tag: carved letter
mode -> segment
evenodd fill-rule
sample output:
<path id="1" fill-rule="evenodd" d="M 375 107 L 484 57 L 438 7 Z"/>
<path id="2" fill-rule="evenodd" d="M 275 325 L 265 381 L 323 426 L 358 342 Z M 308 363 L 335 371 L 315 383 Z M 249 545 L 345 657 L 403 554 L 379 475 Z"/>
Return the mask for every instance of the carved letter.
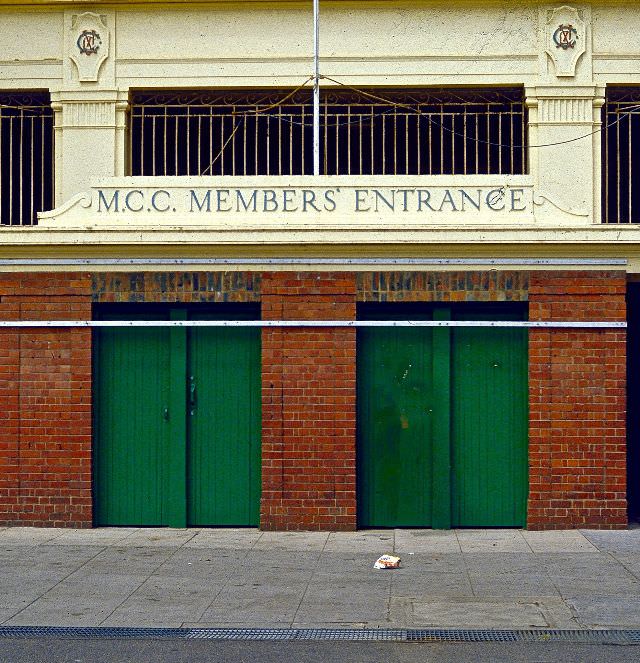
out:
<path id="1" fill-rule="evenodd" d="M 151 196 L 151 205 L 154 210 L 158 212 L 167 212 L 170 208 L 170 202 L 169 204 L 170 197 L 170 193 L 165 190 L 158 190 Z M 161 208 L 156 203 L 157 197 L 161 194 L 167 195 L 167 201 L 166 206 Z"/>
<path id="2" fill-rule="evenodd" d="M 273 212 L 278 210 L 278 203 L 276 197 L 276 191 L 272 190 L 263 190 L 263 212 Z"/>
<path id="3" fill-rule="evenodd" d="M 334 191 L 333 189 L 327 189 L 324 193 L 325 202 L 324 207 L 325 211 L 329 212 L 333 212 L 336 208 L 336 203 L 333 197 Z"/>
<path id="4" fill-rule="evenodd" d="M 494 211 L 500 211 L 504 210 L 506 205 L 505 200 L 505 192 L 504 188 L 492 189 L 494 190 L 489 191 L 486 197 L 486 203 L 489 208 Z"/>
<path id="5" fill-rule="evenodd" d="M 114 192 L 110 203 L 108 203 L 102 190 L 98 190 L 98 212 L 102 212 L 102 204 L 104 204 L 105 210 L 107 212 L 111 211 L 111 206 L 114 205 L 114 211 L 117 212 L 119 211 L 119 191 L 117 190 Z"/>
<path id="6" fill-rule="evenodd" d="M 526 203 L 521 207 L 516 207 L 516 203 L 522 203 L 522 196 L 524 193 L 524 189 L 511 189 L 511 211 L 526 211 L 527 208 Z"/>
<path id="7" fill-rule="evenodd" d="M 296 194 L 296 189 L 283 189 L 283 212 L 293 212 L 298 210 L 298 206 L 290 207 L 290 205 L 295 201 L 290 197 Z"/>
<path id="8" fill-rule="evenodd" d="M 242 205 L 245 212 L 248 211 L 250 206 L 252 206 L 252 212 L 257 212 L 257 190 L 254 189 L 249 197 L 248 201 L 245 200 L 241 191 L 236 189 L 236 207 L 237 211 L 240 211 L 240 206 Z"/>
<path id="9" fill-rule="evenodd" d="M 143 201 L 144 196 L 142 190 L 130 190 L 125 197 L 125 206 L 129 211 L 136 212 L 142 211 L 144 206 Z M 130 201 L 132 195 L 139 194 L 142 199 L 138 207 L 133 207 Z"/>
<path id="10" fill-rule="evenodd" d="M 402 211 L 407 213 L 408 209 L 408 194 L 413 192 L 415 190 L 411 189 L 399 189 L 398 188 L 397 193 L 402 194 Z"/>
<path id="11" fill-rule="evenodd" d="M 302 191 L 303 195 L 303 212 L 307 212 L 307 206 L 311 206 L 314 210 L 319 212 L 320 210 L 315 204 L 316 196 L 314 190 L 305 189 Z"/>
<path id="12" fill-rule="evenodd" d="M 430 202 L 431 196 L 431 192 L 428 190 L 419 189 L 417 192 L 418 194 L 418 204 L 417 211 L 420 212 L 422 211 L 422 205 L 425 205 L 430 210 L 434 212 L 437 211 L 431 206 Z"/>
<path id="13" fill-rule="evenodd" d="M 481 198 L 482 190 L 480 189 L 477 190 L 477 200 L 474 200 L 464 189 L 460 189 L 461 197 L 461 207 L 462 211 L 465 211 L 465 201 L 468 200 L 479 212 L 481 207 Z"/>
<path id="14" fill-rule="evenodd" d="M 445 204 L 450 204 L 452 209 L 451 211 L 458 211 L 458 210 L 452 197 L 452 195 L 449 189 L 446 189 L 444 197 L 438 210 L 440 212 L 442 212 Z"/>
<path id="15" fill-rule="evenodd" d="M 216 189 L 217 199 L 217 212 L 228 212 L 232 210 L 228 200 L 229 193 L 229 189 Z M 227 207 L 223 207 L 223 204 L 227 204 Z"/>
<path id="16" fill-rule="evenodd" d="M 366 201 L 361 196 L 361 194 L 366 195 L 368 194 L 368 189 L 355 189 L 355 212 L 365 212 L 370 211 L 370 207 L 364 208 L 360 206 Z"/>
<path id="17" fill-rule="evenodd" d="M 207 190 L 205 195 L 201 204 L 199 200 L 198 201 L 196 190 L 190 190 L 190 212 L 194 212 L 194 202 L 197 207 L 198 211 L 202 212 L 206 203 L 206 212 L 211 212 L 210 205 L 211 190 Z"/>
<path id="18" fill-rule="evenodd" d="M 375 200 L 375 211 L 378 212 L 379 208 L 378 204 L 379 200 L 383 202 L 391 211 L 395 211 L 395 191 L 391 189 L 391 200 L 386 199 L 380 191 L 374 188 Z"/>

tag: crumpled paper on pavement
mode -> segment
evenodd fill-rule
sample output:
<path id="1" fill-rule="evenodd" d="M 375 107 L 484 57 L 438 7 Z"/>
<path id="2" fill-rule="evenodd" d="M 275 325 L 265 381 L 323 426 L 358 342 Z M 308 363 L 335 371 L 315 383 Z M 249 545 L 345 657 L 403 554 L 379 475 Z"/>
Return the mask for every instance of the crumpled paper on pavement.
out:
<path id="1" fill-rule="evenodd" d="M 376 561 L 374 565 L 374 569 L 382 569 L 399 568 L 401 560 L 399 557 L 387 554 L 380 556 Z"/>

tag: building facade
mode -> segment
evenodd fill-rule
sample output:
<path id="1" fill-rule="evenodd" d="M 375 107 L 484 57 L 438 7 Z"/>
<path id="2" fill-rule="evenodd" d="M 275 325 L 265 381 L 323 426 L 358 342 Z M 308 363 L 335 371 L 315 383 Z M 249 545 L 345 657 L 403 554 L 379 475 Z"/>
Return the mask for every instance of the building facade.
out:
<path id="1" fill-rule="evenodd" d="M 354 529 L 358 527 L 432 527 L 623 528 L 640 507 L 639 421 L 635 413 L 640 263 L 640 190 L 633 185 L 640 168 L 640 9 L 627 2 L 329 1 L 321 1 L 320 174 L 313 173 L 312 16 L 310 3 L 263 1 L 91 2 L 0 0 L 0 448 L 0 524 L 51 526 L 259 526 L 265 529 Z"/>

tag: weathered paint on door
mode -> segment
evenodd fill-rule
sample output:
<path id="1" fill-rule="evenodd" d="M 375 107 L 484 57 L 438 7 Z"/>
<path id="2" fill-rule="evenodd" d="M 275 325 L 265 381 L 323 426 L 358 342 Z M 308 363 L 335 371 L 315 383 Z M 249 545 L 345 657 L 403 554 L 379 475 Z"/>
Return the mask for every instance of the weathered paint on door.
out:
<path id="1" fill-rule="evenodd" d="M 261 418 L 260 413 L 260 330 L 256 328 L 224 328 L 204 327 L 189 329 L 188 392 L 188 431 L 189 435 L 188 456 L 188 524 L 193 526 L 216 525 L 231 526 L 259 524 Z M 195 312 L 190 316 L 194 319 L 211 319 L 225 317 L 224 313 L 207 313 L 199 315 Z"/>
<path id="2" fill-rule="evenodd" d="M 527 329 L 455 328 L 452 332 L 452 410 L 451 425 L 452 475 L 452 525 L 462 527 L 517 527 L 526 525 L 526 504 L 528 484 L 527 449 L 528 405 L 527 372 Z M 512 314 L 487 315 L 476 309 L 456 319 L 519 319 Z"/>
<path id="3" fill-rule="evenodd" d="M 423 328 L 410 329 L 390 328 L 360 328 L 358 332 L 358 521 L 360 526 L 427 526 L 431 524 L 432 460 L 431 437 L 432 377 L 432 330 Z"/>
<path id="4" fill-rule="evenodd" d="M 151 328 L 99 329 L 95 344 L 94 471 L 95 522 L 100 525 L 164 525 L 182 527 L 188 525 L 258 525 L 260 482 L 260 338 L 258 330 L 235 328 Z M 203 311 L 197 307 L 151 308 L 137 308 L 105 313 L 111 319 L 163 319 L 255 317 L 252 311 L 239 312 L 231 308 Z"/>
<path id="5" fill-rule="evenodd" d="M 430 526 L 442 528 L 454 526 L 523 526 L 525 521 L 527 480 L 527 330 L 484 328 L 364 328 L 358 332 L 358 513 L 360 526 Z M 386 305 L 364 309 L 369 319 L 423 319 L 427 316 L 442 319 L 522 319 L 522 309 L 472 307 Z"/>

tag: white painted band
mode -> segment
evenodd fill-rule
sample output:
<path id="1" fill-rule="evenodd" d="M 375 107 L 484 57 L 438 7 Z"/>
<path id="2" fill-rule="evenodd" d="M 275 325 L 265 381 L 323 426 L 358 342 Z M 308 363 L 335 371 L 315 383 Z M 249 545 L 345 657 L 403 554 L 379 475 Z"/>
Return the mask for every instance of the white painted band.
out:
<path id="1" fill-rule="evenodd" d="M 347 266 L 362 265 L 380 266 L 409 265 L 422 266 L 449 265 L 476 266 L 560 266 L 565 267 L 578 266 L 625 267 L 629 261 L 624 258 L 447 258 L 298 258 L 291 258 L 30 258 L 0 259 L 0 266 L 91 266 L 184 265 L 323 265 Z"/>
<path id="2" fill-rule="evenodd" d="M 596 329 L 627 329 L 627 322 L 581 321 L 475 321 L 441 320 L 299 320 L 132 320 L 125 321 L 117 320 L 23 320 L 17 321 L 1 320 L 0 328 L 42 328 L 46 327 L 61 328 L 98 327 L 118 328 L 137 327 L 247 327 L 328 328 L 415 327 L 472 327 L 505 328 Z"/>

